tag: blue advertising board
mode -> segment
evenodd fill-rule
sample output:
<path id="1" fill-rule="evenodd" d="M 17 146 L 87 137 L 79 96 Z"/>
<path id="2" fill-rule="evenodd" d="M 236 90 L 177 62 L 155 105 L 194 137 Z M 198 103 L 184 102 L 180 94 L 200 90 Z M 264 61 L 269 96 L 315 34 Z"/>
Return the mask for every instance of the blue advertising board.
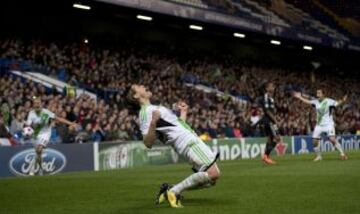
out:
<path id="1" fill-rule="evenodd" d="M 94 155 L 93 144 L 61 144 L 59 145 L 50 146 L 43 152 L 43 173 L 46 175 L 56 174 L 61 172 L 88 171 L 94 170 Z M 33 146 L 21 146 L 17 147 L 0 147 L 0 177 L 13 176 L 28 176 L 30 169 L 30 163 L 35 157 L 35 152 Z M 35 168 L 36 173 L 39 169 L 39 167 Z"/>
<path id="2" fill-rule="evenodd" d="M 294 139 L 294 150 L 293 150 L 295 154 L 304 154 L 309 153 L 315 151 L 313 150 L 312 137 L 310 136 L 295 136 Z M 337 136 L 337 140 L 341 145 L 344 150 L 359 150 L 360 146 L 360 136 L 358 135 L 344 135 L 342 136 Z M 335 149 L 327 137 L 325 137 L 320 140 L 321 146 L 321 151 L 325 152 L 330 151 L 334 151 Z"/>

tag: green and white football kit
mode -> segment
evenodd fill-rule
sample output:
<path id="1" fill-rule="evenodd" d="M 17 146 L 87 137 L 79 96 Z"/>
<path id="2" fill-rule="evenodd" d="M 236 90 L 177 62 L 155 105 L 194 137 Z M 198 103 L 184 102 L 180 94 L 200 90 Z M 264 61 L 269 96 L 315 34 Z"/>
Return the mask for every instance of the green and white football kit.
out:
<path id="1" fill-rule="evenodd" d="M 187 159 L 193 166 L 196 171 L 206 171 L 216 160 L 216 156 L 211 150 L 197 135 L 190 127 L 187 123 L 180 118 L 176 116 L 174 112 L 167 108 L 162 106 L 150 105 L 142 106 L 139 114 L 140 124 L 140 129 L 143 135 L 147 134 L 149 130 L 150 124 L 152 120 L 152 115 L 153 111 L 158 110 L 161 116 L 156 126 L 156 130 L 157 134 L 163 135 L 166 140 L 166 144 L 171 145 L 177 153 Z"/>
<path id="2" fill-rule="evenodd" d="M 34 129 L 34 135 L 33 137 L 34 141 L 34 145 L 42 145 L 46 147 L 50 140 L 51 134 L 50 119 L 54 119 L 56 117 L 54 113 L 44 108 L 43 107 L 38 115 L 35 110 L 30 111 L 27 119 L 26 124 L 33 127 Z"/>
<path id="3" fill-rule="evenodd" d="M 329 136 L 334 136 L 336 135 L 335 130 L 335 124 L 333 118 L 333 114 L 334 108 L 338 105 L 337 101 L 334 100 L 329 98 L 326 98 L 321 101 L 317 100 L 311 100 L 311 104 L 315 107 L 316 111 L 316 125 L 314 129 L 312 137 L 316 139 L 320 139 L 322 133 L 326 133 L 328 137 Z"/>

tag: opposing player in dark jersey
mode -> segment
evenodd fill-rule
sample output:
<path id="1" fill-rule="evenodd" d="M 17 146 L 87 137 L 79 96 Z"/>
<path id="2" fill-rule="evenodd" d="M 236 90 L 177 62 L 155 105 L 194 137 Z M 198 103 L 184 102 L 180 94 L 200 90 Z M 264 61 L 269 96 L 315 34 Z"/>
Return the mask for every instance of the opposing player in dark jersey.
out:
<path id="1" fill-rule="evenodd" d="M 271 151 L 275 148 L 276 144 L 282 141 L 282 139 L 280 135 L 279 134 L 277 123 L 275 115 L 276 113 L 275 102 L 273 96 L 275 90 L 275 86 L 273 82 L 267 82 L 265 85 L 265 92 L 264 94 L 259 101 L 260 106 L 263 110 L 264 114 L 262 118 L 260 119 L 259 123 L 268 139 L 266 145 L 265 152 L 263 156 L 262 161 L 266 164 L 276 164 L 276 162 L 271 159 L 270 160 L 270 155 Z"/>

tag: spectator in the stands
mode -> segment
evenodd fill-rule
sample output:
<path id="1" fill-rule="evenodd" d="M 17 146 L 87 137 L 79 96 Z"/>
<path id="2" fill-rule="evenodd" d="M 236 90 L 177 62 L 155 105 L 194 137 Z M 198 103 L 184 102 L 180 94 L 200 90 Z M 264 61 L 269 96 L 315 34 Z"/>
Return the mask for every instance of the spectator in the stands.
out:
<path id="1" fill-rule="evenodd" d="M 260 63 L 253 64 L 241 59 L 237 60 L 230 56 L 212 57 L 194 56 L 190 53 L 183 57 L 180 52 L 161 51 L 133 44 L 124 47 L 121 51 L 111 50 L 103 50 L 90 47 L 82 48 L 78 45 L 72 45 L 47 44 L 41 41 L 25 43 L 21 41 L 9 40 L 1 43 L 0 56 L 7 58 L 15 57 L 21 60 L 29 60 L 28 66 L 41 70 L 42 72 L 56 77 L 60 73 L 65 82 L 70 81 L 71 85 L 83 87 L 96 93 L 106 99 L 97 101 L 85 95 L 69 98 L 58 94 L 53 88 L 47 90 L 38 84 L 10 77 L 0 78 L 0 99 L 9 104 L 11 116 L 15 118 L 19 112 L 27 113 L 31 107 L 31 97 L 41 94 L 44 101 L 49 107 L 57 113 L 66 112 L 67 118 L 78 122 L 84 129 L 90 124 L 96 140 L 111 139 L 118 133 L 117 139 L 137 140 L 141 138 L 136 121 L 136 117 L 130 114 L 121 95 L 131 82 L 138 81 L 150 87 L 154 94 L 154 101 L 169 107 L 180 99 L 189 103 L 190 107 L 188 122 L 199 134 L 209 134 L 213 137 L 226 136 L 259 136 L 260 129 L 251 127 L 251 121 L 257 118 L 259 114 L 253 115 L 249 102 L 255 102 L 259 94 L 259 86 L 266 81 L 271 79 L 279 86 L 275 95 L 276 103 L 283 103 L 278 107 L 277 117 L 282 135 L 297 134 L 308 134 L 309 124 L 315 120 L 313 113 L 311 119 L 307 113 L 311 110 L 291 98 L 288 93 L 295 89 L 311 95 L 312 83 L 307 72 L 269 67 Z M 360 85 L 350 77 L 341 77 L 342 81 L 338 81 L 336 75 L 329 75 L 316 79 L 316 83 L 327 86 L 326 90 L 335 98 L 346 92 L 347 87 L 352 89 L 349 95 L 349 104 L 336 111 L 339 133 L 356 133 L 360 113 L 358 100 Z M 207 93 L 196 89 L 192 86 L 184 86 L 185 83 L 205 85 L 218 92 Z M 69 139 L 66 129 L 57 131 L 62 139 Z M 96 125 L 97 131 L 93 131 Z"/>

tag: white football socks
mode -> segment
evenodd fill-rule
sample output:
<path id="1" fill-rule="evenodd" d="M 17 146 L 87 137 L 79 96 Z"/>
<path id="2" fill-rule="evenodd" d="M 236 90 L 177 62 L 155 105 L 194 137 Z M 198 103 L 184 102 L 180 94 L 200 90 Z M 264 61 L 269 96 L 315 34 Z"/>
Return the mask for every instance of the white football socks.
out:
<path id="1" fill-rule="evenodd" d="M 29 169 L 29 173 L 32 174 L 34 174 L 35 170 L 36 162 L 37 164 L 37 159 L 36 154 L 35 156 L 30 163 Z"/>
<path id="2" fill-rule="evenodd" d="M 314 152 L 315 152 L 317 157 L 321 157 L 320 144 L 319 142 L 318 146 L 314 147 Z"/>
<path id="3" fill-rule="evenodd" d="M 178 194 L 182 192 L 184 190 L 189 189 L 194 187 L 203 185 L 208 183 L 212 180 L 209 177 L 207 172 L 198 172 L 191 175 L 182 181 L 171 188 L 171 191 Z"/>
<path id="4" fill-rule="evenodd" d="M 341 156 L 344 156 L 345 155 L 340 143 L 336 141 L 335 146 L 335 148 L 339 151 Z"/>

